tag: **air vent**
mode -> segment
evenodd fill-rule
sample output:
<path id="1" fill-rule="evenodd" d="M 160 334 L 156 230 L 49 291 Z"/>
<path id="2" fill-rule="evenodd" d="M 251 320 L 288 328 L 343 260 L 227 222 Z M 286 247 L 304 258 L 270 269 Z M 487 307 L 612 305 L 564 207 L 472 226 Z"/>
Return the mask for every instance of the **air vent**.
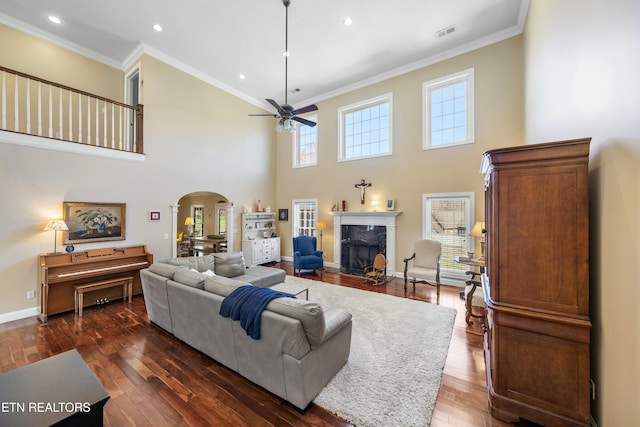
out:
<path id="1" fill-rule="evenodd" d="M 440 30 L 436 32 L 436 35 L 440 38 L 452 33 L 455 31 L 455 27 L 453 26 L 451 26 Z"/>

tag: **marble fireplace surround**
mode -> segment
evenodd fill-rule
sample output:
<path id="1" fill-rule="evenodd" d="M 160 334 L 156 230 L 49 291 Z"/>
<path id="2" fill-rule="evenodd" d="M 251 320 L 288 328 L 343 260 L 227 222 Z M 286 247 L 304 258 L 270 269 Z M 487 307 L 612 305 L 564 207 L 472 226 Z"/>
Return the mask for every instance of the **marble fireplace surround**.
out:
<path id="1" fill-rule="evenodd" d="M 396 234 L 396 217 L 403 212 L 399 211 L 363 212 L 353 212 L 339 211 L 330 213 L 334 218 L 334 264 L 339 267 L 341 262 L 342 225 L 361 225 L 382 226 L 386 226 L 386 257 L 388 262 L 387 269 L 387 275 L 392 276 L 395 274 L 395 256 L 396 250 L 395 246 Z"/>

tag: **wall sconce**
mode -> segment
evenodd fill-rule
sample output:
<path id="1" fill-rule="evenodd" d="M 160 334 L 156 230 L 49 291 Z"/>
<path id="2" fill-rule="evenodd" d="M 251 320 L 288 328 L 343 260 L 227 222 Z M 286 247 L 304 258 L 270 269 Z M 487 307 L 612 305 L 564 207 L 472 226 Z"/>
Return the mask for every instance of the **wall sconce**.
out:
<path id="1" fill-rule="evenodd" d="M 47 224 L 44 229 L 44 231 L 54 231 L 54 253 L 57 253 L 57 231 L 59 230 L 63 231 L 67 231 L 68 227 L 66 223 L 62 220 L 58 219 L 59 220 L 50 220 Z"/>
<path id="2" fill-rule="evenodd" d="M 316 229 L 320 231 L 320 248 L 321 252 L 323 250 L 322 245 L 323 241 L 322 243 L 323 230 L 326 229 L 327 225 L 326 222 L 322 221 L 318 221 L 316 224 Z"/>
<path id="3" fill-rule="evenodd" d="M 475 238 L 480 237 L 481 238 L 480 242 L 481 250 L 481 256 L 480 260 L 485 260 L 485 223 L 479 221 L 475 223 L 475 224 L 469 235 Z"/>
<path id="4" fill-rule="evenodd" d="M 187 226 L 189 235 L 190 237 L 193 233 L 193 223 L 194 225 L 193 218 L 191 217 L 186 217 L 185 222 L 184 224 Z"/>

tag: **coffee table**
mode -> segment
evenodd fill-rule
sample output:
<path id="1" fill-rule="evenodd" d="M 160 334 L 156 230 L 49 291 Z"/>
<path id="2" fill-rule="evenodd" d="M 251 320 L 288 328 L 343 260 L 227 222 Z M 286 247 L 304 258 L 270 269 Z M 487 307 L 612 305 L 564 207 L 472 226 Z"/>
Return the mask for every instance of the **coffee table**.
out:
<path id="1" fill-rule="evenodd" d="M 110 397 L 76 350 L 71 350 L 7 372 L 0 375 L 0 401 L 2 405 L 0 412 L 0 426 L 27 427 L 50 426 L 103 426 L 103 408 Z"/>
<path id="2" fill-rule="evenodd" d="M 305 300 L 308 300 L 308 287 L 297 285 L 285 283 L 275 285 L 270 288 L 280 292 L 291 294 L 297 297 L 303 293 L 305 293 Z"/>

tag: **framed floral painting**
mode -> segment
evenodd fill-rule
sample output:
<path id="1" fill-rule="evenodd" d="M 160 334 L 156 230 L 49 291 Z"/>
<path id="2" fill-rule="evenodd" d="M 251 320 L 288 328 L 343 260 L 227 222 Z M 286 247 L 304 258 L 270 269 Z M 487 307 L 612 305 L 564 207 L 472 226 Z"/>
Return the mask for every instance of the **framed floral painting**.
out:
<path id="1" fill-rule="evenodd" d="M 64 232 L 64 243 L 66 244 L 98 242 L 102 241 L 125 240 L 126 210 L 126 203 L 63 202 L 63 210 L 64 220 L 68 227 L 68 231 Z"/>

